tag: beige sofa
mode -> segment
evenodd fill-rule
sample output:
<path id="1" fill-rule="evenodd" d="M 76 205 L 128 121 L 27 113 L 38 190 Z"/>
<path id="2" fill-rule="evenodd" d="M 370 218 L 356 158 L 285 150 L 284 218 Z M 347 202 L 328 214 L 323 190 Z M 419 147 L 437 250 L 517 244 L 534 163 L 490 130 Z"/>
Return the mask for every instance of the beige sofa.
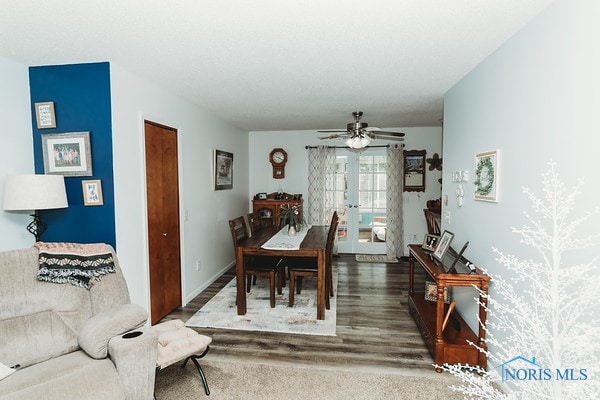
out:
<path id="1" fill-rule="evenodd" d="M 0 363 L 9 366 L 19 365 L 16 371 L 0 381 L 0 399 L 112 399 L 134 399 L 147 400 L 153 398 L 157 344 L 157 334 L 144 328 L 148 315 L 142 307 L 130 304 L 128 289 L 113 250 L 115 273 L 106 274 L 88 290 L 68 283 L 54 283 L 37 281 L 39 265 L 37 247 L 0 252 Z M 133 335 L 125 334 L 132 331 L 139 332 Z"/>

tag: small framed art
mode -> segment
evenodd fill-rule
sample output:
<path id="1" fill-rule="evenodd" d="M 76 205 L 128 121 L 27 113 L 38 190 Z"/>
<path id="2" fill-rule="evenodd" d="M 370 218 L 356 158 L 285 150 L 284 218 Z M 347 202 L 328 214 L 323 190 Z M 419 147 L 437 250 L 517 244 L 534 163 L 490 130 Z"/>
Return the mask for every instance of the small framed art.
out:
<path id="1" fill-rule="evenodd" d="M 445 230 L 442 234 L 439 240 L 438 244 L 433 253 L 433 257 L 437 259 L 437 260 L 441 262 L 445 253 L 450 246 L 450 244 L 454 236 L 452 232 Z"/>
<path id="2" fill-rule="evenodd" d="M 498 202 L 498 181 L 499 175 L 498 171 L 499 163 L 499 151 L 497 150 L 475 154 L 475 176 L 474 185 L 475 183 L 474 200 L 493 202 Z"/>
<path id="3" fill-rule="evenodd" d="M 68 176 L 92 176 L 92 163 L 89 132 L 74 132 L 72 133 L 46 134 L 42 134 L 42 143 L 44 166 L 44 174 L 58 174 Z"/>
<path id="4" fill-rule="evenodd" d="M 430 301 L 437 301 L 437 286 L 435 282 L 431 281 L 426 281 L 425 284 L 425 300 Z M 448 287 L 444 287 L 443 298 L 444 296 L 444 302 L 446 303 L 450 303 L 450 298 L 449 294 Z"/>
<path id="5" fill-rule="evenodd" d="M 52 128 L 56 128 L 56 121 L 54 107 L 54 102 L 41 102 L 34 104 L 35 109 L 36 121 L 38 129 Z"/>
<path id="6" fill-rule="evenodd" d="M 231 153 L 219 150 L 215 150 L 214 155 L 214 190 L 224 190 L 233 189 L 233 153 Z"/>
<path id="7" fill-rule="evenodd" d="M 430 251 L 435 251 L 437 245 L 439 241 L 440 237 L 436 235 L 429 234 L 425 234 L 424 240 L 422 245 L 422 249 Z"/>
<path id="8" fill-rule="evenodd" d="M 99 180 L 82 180 L 82 188 L 83 192 L 84 206 L 99 206 L 103 205 L 103 199 L 101 181 Z"/>

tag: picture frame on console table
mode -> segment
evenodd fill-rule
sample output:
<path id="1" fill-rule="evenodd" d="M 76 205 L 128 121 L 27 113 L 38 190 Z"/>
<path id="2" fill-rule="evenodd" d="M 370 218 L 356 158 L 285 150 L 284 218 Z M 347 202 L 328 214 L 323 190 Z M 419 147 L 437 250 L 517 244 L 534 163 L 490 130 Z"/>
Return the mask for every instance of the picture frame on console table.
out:
<path id="1" fill-rule="evenodd" d="M 57 174 L 67 176 L 92 176 L 92 162 L 89 132 L 73 132 L 71 133 L 42 134 L 42 148 L 45 174 Z"/>
<path id="2" fill-rule="evenodd" d="M 436 248 L 438 243 L 439 243 L 440 236 L 429 234 L 425 234 L 424 240 L 422 245 L 421 247 L 425 250 L 433 252 Z"/>
<path id="3" fill-rule="evenodd" d="M 440 237 L 438 244 L 433 254 L 434 258 L 441 262 L 447 250 L 450 246 L 451 242 L 455 235 L 449 231 L 445 230 Z"/>

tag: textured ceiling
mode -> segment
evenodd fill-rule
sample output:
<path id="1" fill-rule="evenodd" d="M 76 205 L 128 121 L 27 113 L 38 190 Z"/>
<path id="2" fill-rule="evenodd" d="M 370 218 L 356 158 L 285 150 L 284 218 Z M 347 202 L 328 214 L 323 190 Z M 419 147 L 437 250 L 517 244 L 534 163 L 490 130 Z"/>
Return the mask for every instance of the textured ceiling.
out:
<path id="1" fill-rule="evenodd" d="M 344 128 L 352 120 L 351 111 L 365 111 L 364 122 L 381 127 L 440 126 L 444 93 L 481 61 L 544 9 L 552 0 L 388 0 L 384 1 L 326 0 L 293 1 L 281 0 L 240 0 L 218 1 L 196 0 L 68 0 L 54 1 L 0 0 L 0 56 L 28 65 L 42 65 L 108 61 L 159 84 L 246 131 Z"/>

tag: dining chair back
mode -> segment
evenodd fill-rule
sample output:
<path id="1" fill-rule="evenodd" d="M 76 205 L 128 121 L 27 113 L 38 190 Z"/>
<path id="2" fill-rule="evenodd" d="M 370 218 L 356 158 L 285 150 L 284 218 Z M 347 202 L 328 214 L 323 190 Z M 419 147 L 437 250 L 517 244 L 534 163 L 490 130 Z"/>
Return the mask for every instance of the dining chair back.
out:
<path id="1" fill-rule="evenodd" d="M 250 235 L 253 236 L 263 228 L 263 222 L 259 215 L 252 212 L 247 214 L 247 218 L 249 227 Z"/>
<path id="2" fill-rule="evenodd" d="M 289 297 L 288 306 L 294 306 L 294 294 L 300 294 L 302 286 L 302 277 L 318 277 L 318 264 L 316 258 L 302 257 L 289 257 L 283 260 L 287 263 L 290 284 L 289 285 Z M 333 258 L 333 249 L 339 221 L 338 213 L 334 211 L 331 221 L 328 232 L 325 251 L 326 265 L 326 283 L 327 292 L 326 299 L 326 309 L 330 309 L 330 298 L 334 295 L 332 266 Z"/>
<path id="3" fill-rule="evenodd" d="M 275 297 L 276 283 L 277 281 L 277 293 L 282 294 L 281 280 L 276 278 L 280 269 L 279 265 L 281 261 L 279 257 L 261 256 L 252 256 L 242 260 L 236 260 L 236 262 L 243 262 L 244 274 L 246 282 L 246 291 L 250 294 L 252 283 L 252 277 L 268 277 L 270 285 L 270 304 L 271 308 L 275 308 Z M 229 224 L 234 246 L 234 249 L 242 241 L 248 238 L 248 231 L 244 217 L 241 216 L 229 221 Z"/>
<path id="4" fill-rule="evenodd" d="M 440 231 L 441 219 L 440 214 L 436 213 L 431 210 L 427 209 L 423 209 L 426 221 L 427 226 L 427 230 L 429 234 L 438 236 L 440 235 Z"/>

